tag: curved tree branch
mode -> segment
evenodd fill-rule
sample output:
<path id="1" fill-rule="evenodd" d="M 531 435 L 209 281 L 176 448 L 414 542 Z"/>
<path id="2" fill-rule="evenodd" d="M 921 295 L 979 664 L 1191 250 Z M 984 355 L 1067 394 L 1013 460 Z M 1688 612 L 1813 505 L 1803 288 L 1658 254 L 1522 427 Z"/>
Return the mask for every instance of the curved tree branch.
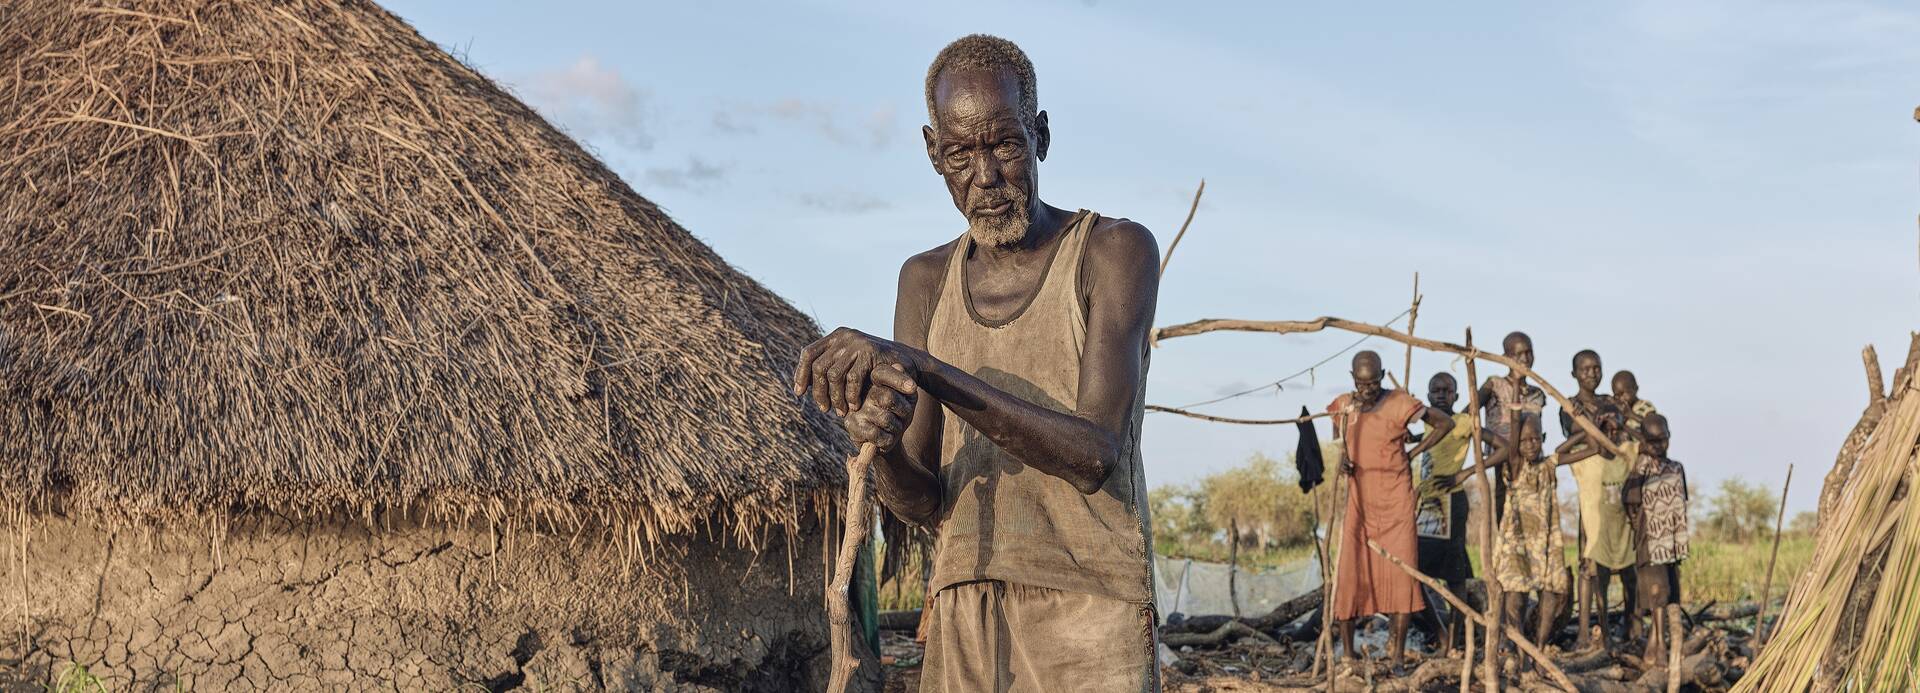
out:
<path id="1" fill-rule="evenodd" d="M 1154 329 L 1151 342 L 1156 347 L 1162 340 L 1219 331 L 1263 332 L 1281 334 L 1312 333 L 1330 328 L 1389 339 L 1414 347 L 1497 363 L 1518 372 L 1531 379 L 1553 398 L 1591 440 L 1618 458 L 1625 454 L 1587 418 L 1579 413 L 1570 400 L 1532 369 L 1503 355 L 1490 353 L 1448 342 L 1416 337 L 1389 328 L 1333 317 L 1321 317 L 1310 321 L 1263 321 L 1228 319 L 1208 319 Z M 1469 387 L 1478 388 L 1479 383 L 1470 383 Z"/>

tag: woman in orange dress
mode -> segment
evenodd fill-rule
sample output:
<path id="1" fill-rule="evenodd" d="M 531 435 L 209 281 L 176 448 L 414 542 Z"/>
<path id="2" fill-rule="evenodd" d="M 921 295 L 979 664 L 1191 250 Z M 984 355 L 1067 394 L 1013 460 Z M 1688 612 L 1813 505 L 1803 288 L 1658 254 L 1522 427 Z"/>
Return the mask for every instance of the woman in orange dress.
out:
<path id="1" fill-rule="evenodd" d="M 1445 438 L 1455 422 L 1438 410 L 1430 410 L 1404 391 L 1382 389 L 1384 371 L 1378 353 L 1363 350 L 1353 358 L 1352 369 L 1355 390 L 1336 399 L 1328 408 L 1334 415 L 1335 438 L 1343 441 L 1341 470 L 1350 480 L 1331 616 L 1337 621 L 1343 652 L 1352 656 L 1353 619 L 1374 614 L 1390 615 L 1389 659 L 1397 666 L 1403 662 L 1405 633 L 1412 613 L 1425 609 L 1417 581 L 1389 561 L 1378 558 L 1366 544 L 1369 539 L 1408 565 L 1417 565 L 1415 521 L 1416 502 L 1409 460 Z M 1411 450 L 1407 448 L 1410 424 L 1424 419 L 1430 433 Z"/>

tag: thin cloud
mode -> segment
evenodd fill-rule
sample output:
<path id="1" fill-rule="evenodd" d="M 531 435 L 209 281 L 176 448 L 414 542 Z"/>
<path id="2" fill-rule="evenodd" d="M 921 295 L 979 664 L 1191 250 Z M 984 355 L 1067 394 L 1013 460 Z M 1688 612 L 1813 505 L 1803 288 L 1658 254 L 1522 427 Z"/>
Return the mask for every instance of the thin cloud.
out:
<path id="1" fill-rule="evenodd" d="M 592 55 L 584 55 L 569 67 L 535 73 L 526 78 L 522 85 L 524 96 L 540 112 L 569 130 L 580 139 L 599 140 L 641 151 L 650 150 L 654 143 L 647 121 L 650 93 L 627 80 L 618 70 L 602 64 Z"/>
<path id="2" fill-rule="evenodd" d="M 709 122 L 715 132 L 730 135 L 759 134 L 763 123 L 782 124 L 811 132 L 833 143 L 850 147 L 881 149 L 890 143 L 898 127 L 897 111 L 891 104 L 863 112 L 857 109 L 847 109 L 830 103 L 798 98 L 787 98 L 764 104 L 730 104 L 714 112 Z"/>
<path id="3" fill-rule="evenodd" d="M 723 181 L 729 172 L 729 167 L 705 161 L 697 157 L 690 157 L 687 164 L 682 167 L 649 167 L 642 172 L 642 179 L 651 185 L 659 187 L 686 190 L 707 189 Z"/>
<path id="4" fill-rule="evenodd" d="M 843 191 L 824 193 L 805 193 L 798 196 L 798 202 L 803 206 L 834 213 L 849 214 L 861 214 L 886 209 L 892 206 L 888 200 L 864 193 Z"/>

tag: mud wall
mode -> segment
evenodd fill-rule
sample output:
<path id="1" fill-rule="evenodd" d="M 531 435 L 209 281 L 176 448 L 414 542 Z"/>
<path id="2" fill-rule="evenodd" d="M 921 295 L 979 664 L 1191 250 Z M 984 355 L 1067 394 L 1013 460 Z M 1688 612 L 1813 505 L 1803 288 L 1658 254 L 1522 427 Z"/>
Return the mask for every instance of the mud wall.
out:
<path id="1" fill-rule="evenodd" d="M 671 690 L 784 691 L 821 689 L 829 671 L 819 530 L 811 527 L 789 546 L 775 531 L 755 552 L 718 539 L 683 537 L 656 545 L 648 556 L 631 555 L 599 531 L 565 534 L 501 530 L 478 522 L 459 529 L 427 523 L 297 522 L 271 517 L 236 520 L 226 528 L 105 530 L 62 518 L 34 517 L 0 531 L 0 690 L 36 690 L 79 663 L 116 691 L 185 690 Z"/>

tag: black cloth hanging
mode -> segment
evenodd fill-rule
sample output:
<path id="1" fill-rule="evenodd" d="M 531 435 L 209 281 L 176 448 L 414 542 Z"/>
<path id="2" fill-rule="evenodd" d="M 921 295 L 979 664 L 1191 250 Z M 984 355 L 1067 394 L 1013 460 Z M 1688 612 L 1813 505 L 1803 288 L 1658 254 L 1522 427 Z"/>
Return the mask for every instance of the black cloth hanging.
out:
<path id="1" fill-rule="evenodd" d="M 1301 420 L 1297 424 L 1299 433 L 1295 461 L 1300 487 L 1303 492 L 1309 492 L 1323 481 L 1324 462 L 1314 422 L 1307 418 L 1311 414 L 1304 405 L 1301 410 Z"/>

